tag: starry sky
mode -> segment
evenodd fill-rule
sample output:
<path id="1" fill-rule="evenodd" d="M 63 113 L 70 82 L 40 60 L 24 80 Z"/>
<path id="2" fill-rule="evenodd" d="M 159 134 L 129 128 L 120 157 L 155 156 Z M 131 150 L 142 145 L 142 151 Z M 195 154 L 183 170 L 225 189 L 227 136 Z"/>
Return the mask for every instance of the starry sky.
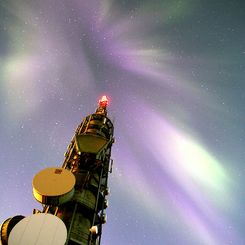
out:
<path id="1" fill-rule="evenodd" d="M 66 0 L 0 0 L 0 160 L 0 222 L 17 214 L 29 216 L 34 208 L 42 208 L 32 195 L 32 180 L 35 174 L 46 167 L 61 166 L 65 152 L 77 126 L 85 116 L 94 112 L 100 95 L 106 94 L 111 98 L 107 114 L 114 123 L 116 141 L 112 148 L 113 172 L 109 177 L 111 192 L 107 211 L 108 221 L 103 228 L 101 245 L 160 245 L 204 245 L 245 244 L 245 189 L 245 125 L 245 24 L 245 1 L 197 0 L 92 0 L 86 1 Z"/>

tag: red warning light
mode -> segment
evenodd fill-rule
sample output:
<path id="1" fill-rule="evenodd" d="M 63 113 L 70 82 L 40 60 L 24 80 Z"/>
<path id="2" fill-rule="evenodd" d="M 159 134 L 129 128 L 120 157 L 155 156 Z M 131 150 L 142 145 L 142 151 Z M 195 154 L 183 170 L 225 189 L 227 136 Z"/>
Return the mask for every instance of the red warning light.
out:
<path id="1" fill-rule="evenodd" d="M 108 106 L 109 102 L 107 96 L 105 95 L 103 95 L 99 101 L 99 106 L 104 107 Z"/>

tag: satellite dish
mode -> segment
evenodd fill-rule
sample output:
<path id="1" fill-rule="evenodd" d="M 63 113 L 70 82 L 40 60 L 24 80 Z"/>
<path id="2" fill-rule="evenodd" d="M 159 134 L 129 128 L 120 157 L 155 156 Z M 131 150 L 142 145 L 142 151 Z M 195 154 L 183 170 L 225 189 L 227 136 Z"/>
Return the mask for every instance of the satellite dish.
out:
<path id="1" fill-rule="evenodd" d="M 0 245 L 8 245 L 8 238 L 11 231 L 16 224 L 24 218 L 25 218 L 25 217 L 21 215 L 18 215 L 11 218 L 7 218 L 9 219 L 5 220 L 1 226 L 0 233 Z"/>
<path id="2" fill-rule="evenodd" d="M 72 172 L 66 169 L 62 168 L 46 168 L 35 175 L 32 182 L 33 188 L 33 194 L 36 200 L 41 203 L 47 205 L 59 205 L 64 203 L 68 201 L 73 197 L 74 191 L 75 181 L 76 183 L 75 177 Z"/>
<path id="3" fill-rule="evenodd" d="M 10 233 L 8 241 L 8 245 L 64 245 L 66 241 L 67 237 L 67 232 L 66 227 L 63 221 L 57 217 L 51 214 L 39 213 L 40 214 L 35 214 L 27 217 L 23 219 L 14 227 Z"/>

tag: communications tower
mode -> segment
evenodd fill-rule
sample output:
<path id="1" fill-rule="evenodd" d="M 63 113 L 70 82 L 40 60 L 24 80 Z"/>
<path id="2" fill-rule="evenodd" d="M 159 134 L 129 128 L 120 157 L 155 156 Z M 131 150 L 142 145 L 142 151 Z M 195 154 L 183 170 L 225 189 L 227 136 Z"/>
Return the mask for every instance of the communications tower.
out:
<path id="1" fill-rule="evenodd" d="M 1 227 L 0 234 L 0 241 L 2 245 L 99 245 L 101 240 L 102 226 L 106 221 L 106 217 L 105 210 L 108 205 L 107 195 L 109 194 L 108 179 L 108 174 L 112 172 L 111 148 L 114 141 L 113 133 L 114 129 L 112 122 L 107 116 L 107 112 L 108 100 L 106 96 L 102 96 L 97 107 L 96 112 L 84 118 L 82 122 L 77 128 L 65 155 L 65 158 L 62 167 L 53 167 L 44 169 L 35 175 L 32 182 L 33 192 L 35 199 L 42 204 L 43 210 L 34 209 L 32 215 L 27 217 L 20 215 L 15 216 L 4 221 Z"/>

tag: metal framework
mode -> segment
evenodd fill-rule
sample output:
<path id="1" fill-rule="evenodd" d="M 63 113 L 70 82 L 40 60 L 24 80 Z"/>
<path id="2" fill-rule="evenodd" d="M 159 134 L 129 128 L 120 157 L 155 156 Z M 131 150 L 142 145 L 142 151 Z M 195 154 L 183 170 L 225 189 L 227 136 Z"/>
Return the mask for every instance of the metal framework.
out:
<path id="1" fill-rule="evenodd" d="M 62 169 L 68 170 L 75 178 L 75 183 L 72 189 L 68 194 L 64 193 L 59 196 L 49 196 L 43 193 L 33 184 L 33 192 L 36 199 L 43 204 L 43 211 L 33 209 L 33 215 L 37 215 L 41 213 L 51 214 L 61 219 L 66 227 L 67 233 L 65 245 L 99 245 L 101 240 L 102 226 L 106 221 L 106 217 L 105 210 L 108 205 L 107 195 L 109 194 L 108 181 L 108 174 L 112 171 L 111 148 L 114 141 L 113 133 L 114 129 L 113 124 L 107 116 L 107 109 L 108 101 L 105 95 L 99 102 L 96 112 L 84 118 L 81 124 L 77 128 L 66 153 L 62 168 L 54 170 L 56 175 L 62 172 Z M 2 245 L 9 245 L 8 240 L 12 229 L 25 218 L 22 216 L 16 216 L 6 220 L 1 227 L 1 239 Z"/>

